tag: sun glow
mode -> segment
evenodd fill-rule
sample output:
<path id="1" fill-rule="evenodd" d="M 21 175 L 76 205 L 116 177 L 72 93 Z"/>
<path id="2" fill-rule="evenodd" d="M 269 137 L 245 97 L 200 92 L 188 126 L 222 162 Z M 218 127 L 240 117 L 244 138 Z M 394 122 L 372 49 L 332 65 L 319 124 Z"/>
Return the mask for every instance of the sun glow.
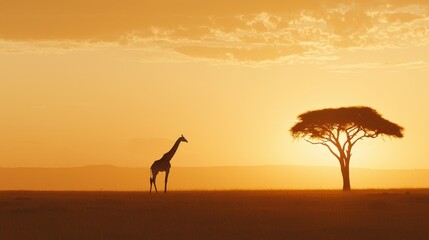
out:
<path id="1" fill-rule="evenodd" d="M 190 143 L 174 159 L 174 166 L 309 165 L 338 165 L 338 160 L 323 146 L 313 145 L 301 140 L 292 140 L 289 131 L 298 115 L 309 110 L 347 106 L 368 106 L 378 110 L 387 118 L 405 127 L 405 138 L 400 140 L 366 139 L 357 143 L 352 152 L 351 167 L 374 168 L 429 168 L 429 149 L 424 146 L 429 128 L 428 96 L 429 50 L 428 4 L 421 1 L 391 1 L 388 8 L 375 2 L 357 2 L 352 6 L 346 1 L 331 1 L 327 4 L 286 1 L 267 1 L 251 4 L 247 1 L 209 1 L 201 6 L 189 1 L 174 2 L 130 1 L 120 2 L 44 0 L 38 4 L 26 0 L 32 11 L 15 1 L 5 2 L 0 9 L 0 112 L 0 166 L 5 167 L 54 167 L 102 164 L 147 167 L 167 150 L 177 136 L 184 133 Z"/>

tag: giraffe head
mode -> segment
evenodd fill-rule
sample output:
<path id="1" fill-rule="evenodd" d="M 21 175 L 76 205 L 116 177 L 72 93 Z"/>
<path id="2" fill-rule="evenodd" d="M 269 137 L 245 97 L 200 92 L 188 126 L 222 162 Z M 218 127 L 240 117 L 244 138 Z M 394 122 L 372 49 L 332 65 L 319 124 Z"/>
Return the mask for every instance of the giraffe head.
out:
<path id="1" fill-rule="evenodd" d="M 179 137 L 180 141 L 182 141 L 188 143 L 187 139 L 183 136 L 183 133 L 180 138 Z"/>

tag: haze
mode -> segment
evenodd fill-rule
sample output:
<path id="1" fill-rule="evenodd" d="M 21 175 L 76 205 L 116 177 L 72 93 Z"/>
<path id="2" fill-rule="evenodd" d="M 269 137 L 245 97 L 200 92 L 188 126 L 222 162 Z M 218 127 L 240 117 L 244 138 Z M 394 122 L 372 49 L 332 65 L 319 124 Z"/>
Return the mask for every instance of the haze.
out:
<path id="1" fill-rule="evenodd" d="M 428 81 L 429 67 L 429 3 L 423 0 L 403 1 L 306 1 L 292 2 L 271 0 L 258 3 L 246 1 L 113 1 L 55 1 L 47 0 L 37 1 L 0 1 L 0 167 L 63 167 L 105 164 L 127 167 L 147 167 L 169 150 L 181 133 L 185 135 L 190 144 L 182 144 L 172 162 L 173 167 L 188 166 L 304 165 L 317 166 L 337 166 L 337 162 L 324 148 L 293 140 L 288 131 L 300 113 L 319 108 L 361 105 L 373 107 L 386 118 L 405 127 L 405 138 L 398 140 L 382 139 L 366 140 L 355 147 L 351 167 L 387 169 L 429 169 L 427 141 L 429 114 Z"/>

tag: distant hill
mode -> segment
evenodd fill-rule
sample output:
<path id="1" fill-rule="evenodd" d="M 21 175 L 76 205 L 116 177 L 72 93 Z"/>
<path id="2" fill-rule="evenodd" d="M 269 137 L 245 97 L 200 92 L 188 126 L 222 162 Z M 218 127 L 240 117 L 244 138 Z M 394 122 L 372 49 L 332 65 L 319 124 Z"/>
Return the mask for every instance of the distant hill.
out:
<path id="1" fill-rule="evenodd" d="M 169 190 L 210 190 L 233 189 L 341 189 L 342 181 L 339 167 L 277 166 L 197 167 L 172 167 L 169 179 Z M 145 191 L 149 190 L 149 168 L 128 168 L 103 165 L 101 166 L 93 166 L 70 168 L 0 168 L 0 190 L 68 190 Z M 366 169 L 351 169 L 351 178 L 352 188 L 429 188 L 429 170 L 388 170 Z M 164 183 L 164 173 L 159 173 L 157 180 L 158 189 L 163 189 Z"/>

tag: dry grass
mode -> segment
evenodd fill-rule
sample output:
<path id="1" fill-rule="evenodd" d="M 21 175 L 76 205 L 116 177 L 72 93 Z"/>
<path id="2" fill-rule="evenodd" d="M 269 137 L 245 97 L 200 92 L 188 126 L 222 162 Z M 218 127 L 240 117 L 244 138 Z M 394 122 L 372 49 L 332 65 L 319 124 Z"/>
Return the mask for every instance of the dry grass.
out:
<path id="1" fill-rule="evenodd" d="M 359 190 L 347 193 L 328 191 L 199 191 L 159 193 L 150 195 L 142 192 L 28 192 L 24 191 L 0 192 L 0 240 L 38 239 L 174 239 L 366 239 L 426 239 L 429 235 L 429 190 Z"/>

